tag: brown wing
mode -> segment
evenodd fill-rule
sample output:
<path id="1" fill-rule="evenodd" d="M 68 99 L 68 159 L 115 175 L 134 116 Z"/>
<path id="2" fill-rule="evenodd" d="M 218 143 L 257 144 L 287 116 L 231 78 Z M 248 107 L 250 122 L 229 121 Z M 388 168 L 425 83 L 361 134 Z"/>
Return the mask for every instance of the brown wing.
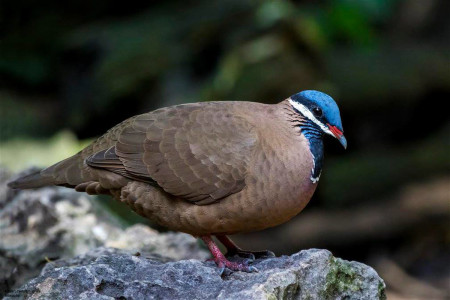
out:
<path id="1" fill-rule="evenodd" d="M 131 122 L 123 127 L 114 146 L 96 153 L 87 159 L 87 163 L 91 166 L 104 168 L 136 180 L 155 183 L 167 192 L 171 194 L 199 204 L 209 204 L 241 190 L 245 185 L 245 176 L 258 135 L 253 130 L 252 125 L 242 118 L 232 114 L 232 103 L 220 102 L 205 103 L 182 105 L 166 108 L 138 116 Z"/>

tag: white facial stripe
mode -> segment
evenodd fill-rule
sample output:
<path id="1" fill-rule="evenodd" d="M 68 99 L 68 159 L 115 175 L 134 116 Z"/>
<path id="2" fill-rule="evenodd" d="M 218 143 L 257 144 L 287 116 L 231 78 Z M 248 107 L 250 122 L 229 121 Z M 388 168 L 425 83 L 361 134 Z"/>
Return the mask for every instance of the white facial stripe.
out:
<path id="1" fill-rule="evenodd" d="M 293 107 L 299 111 L 306 117 L 316 124 L 317 125 L 326 133 L 332 136 L 334 136 L 334 134 L 329 130 L 330 129 L 318 120 L 314 116 L 308 108 L 302 104 L 299 103 L 289 98 L 288 100 Z"/>

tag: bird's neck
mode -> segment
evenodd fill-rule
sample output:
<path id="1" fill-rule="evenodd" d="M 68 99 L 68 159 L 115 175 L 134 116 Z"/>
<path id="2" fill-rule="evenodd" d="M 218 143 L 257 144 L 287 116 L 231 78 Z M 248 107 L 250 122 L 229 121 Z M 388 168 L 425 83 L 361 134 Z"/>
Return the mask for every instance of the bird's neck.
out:
<path id="1" fill-rule="evenodd" d="M 306 137 L 309 143 L 309 147 L 313 158 L 313 163 L 314 163 L 313 167 L 311 171 L 311 175 L 310 180 L 314 183 L 318 182 L 322 169 L 324 151 L 323 150 L 323 134 L 319 127 L 311 121 L 305 118 L 299 125 L 301 129 L 301 133 Z"/>
<path id="2" fill-rule="evenodd" d="M 307 140 L 309 144 L 309 147 L 313 161 L 313 165 L 310 178 L 313 183 L 316 183 L 319 179 L 322 170 L 323 156 L 324 153 L 323 148 L 323 132 L 316 124 L 305 117 L 298 111 L 293 108 L 289 101 L 285 100 L 280 103 L 284 109 L 282 110 L 285 115 L 286 120 L 290 123 L 297 133 L 302 134 Z"/>

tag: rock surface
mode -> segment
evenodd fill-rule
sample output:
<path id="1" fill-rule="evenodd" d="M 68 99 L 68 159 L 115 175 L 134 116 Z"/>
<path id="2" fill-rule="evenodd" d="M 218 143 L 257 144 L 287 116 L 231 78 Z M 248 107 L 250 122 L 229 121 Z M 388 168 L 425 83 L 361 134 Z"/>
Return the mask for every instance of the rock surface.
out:
<path id="1" fill-rule="evenodd" d="M 5 183 L 10 174 L 0 169 L 0 298 L 6 294 L 6 299 L 226 299 L 385 299 L 384 282 L 371 267 L 355 262 L 349 262 L 333 257 L 329 251 L 312 249 L 299 252 L 294 255 L 255 261 L 252 265 L 259 269 L 259 273 L 246 273 L 238 272 L 221 274 L 213 262 L 204 262 L 209 255 L 191 236 L 179 233 L 158 233 L 145 225 L 137 225 L 124 229 L 96 205 L 92 198 L 68 189 L 52 187 L 29 191 L 13 191 L 6 188 Z"/>
<path id="2" fill-rule="evenodd" d="M 6 187 L 6 183 L 12 175 L 5 170 L 0 168 L 0 298 L 9 291 L 21 285 L 31 278 L 38 275 L 46 262 L 60 258 L 70 258 L 101 246 L 125 249 L 132 252 L 145 251 L 176 260 L 191 258 L 203 260 L 210 256 L 191 235 L 179 233 L 165 233 L 161 234 L 145 225 L 135 225 L 125 229 L 96 203 L 95 199 L 83 194 L 66 188 L 50 187 L 34 190 L 15 191 Z"/>
<path id="3" fill-rule="evenodd" d="M 256 261 L 253 265 L 260 270 L 256 273 L 236 272 L 222 277 L 213 262 L 201 262 L 197 260 L 163 261 L 159 258 L 143 255 L 136 256 L 123 250 L 108 248 L 100 248 L 72 259 L 60 260 L 46 265 L 41 275 L 5 297 L 5 299 L 25 298 L 30 299 L 197 299 L 384 299 L 384 283 L 373 269 L 360 263 L 346 261 L 333 257 L 329 251 L 313 249 L 302 251 L 293 255 Z"/>

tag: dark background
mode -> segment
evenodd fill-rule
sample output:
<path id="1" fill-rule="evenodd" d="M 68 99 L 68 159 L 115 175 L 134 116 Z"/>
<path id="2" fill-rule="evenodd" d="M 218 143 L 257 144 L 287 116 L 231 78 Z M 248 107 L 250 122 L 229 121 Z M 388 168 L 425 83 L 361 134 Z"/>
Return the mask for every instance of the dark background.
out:
<path id="1" fill-rule="evenodd" d="M 110 0 L 90 1 L 19 0 L 0 2 L 0 163 L 16 171 L 30 164 L 43 166 L 75 152 L 88 141 L 128 117 L 160 107 L 181 103 L 214 100 L 242 100 L 276 103 L 304 89 L 317 89 L 329 93 L 339 103 L 349 150 L 344 151 L 336 141 L 327 140 L 324 171 L 316 194 L 304 212 L 285 225 L 261 232 L 237 237 L 241 245 L 250 248 L 269 248 L 281 255 L 312 247 L 330 249 L 335 255 L 351 260 L 358 260 L 372 265 L 387 282 L 391 299 L 415 298 L 436 299 L 448 297 L 450 274 L 449 230 L 450 204 L 450 120 L 448 116 L 450 89 L 450 2 L 445 0 L 401 0 L 275 1 L 127 1 L 114 4 Z M 146 222 L 114 203 L 112 209 L 127 222 Z"/>

